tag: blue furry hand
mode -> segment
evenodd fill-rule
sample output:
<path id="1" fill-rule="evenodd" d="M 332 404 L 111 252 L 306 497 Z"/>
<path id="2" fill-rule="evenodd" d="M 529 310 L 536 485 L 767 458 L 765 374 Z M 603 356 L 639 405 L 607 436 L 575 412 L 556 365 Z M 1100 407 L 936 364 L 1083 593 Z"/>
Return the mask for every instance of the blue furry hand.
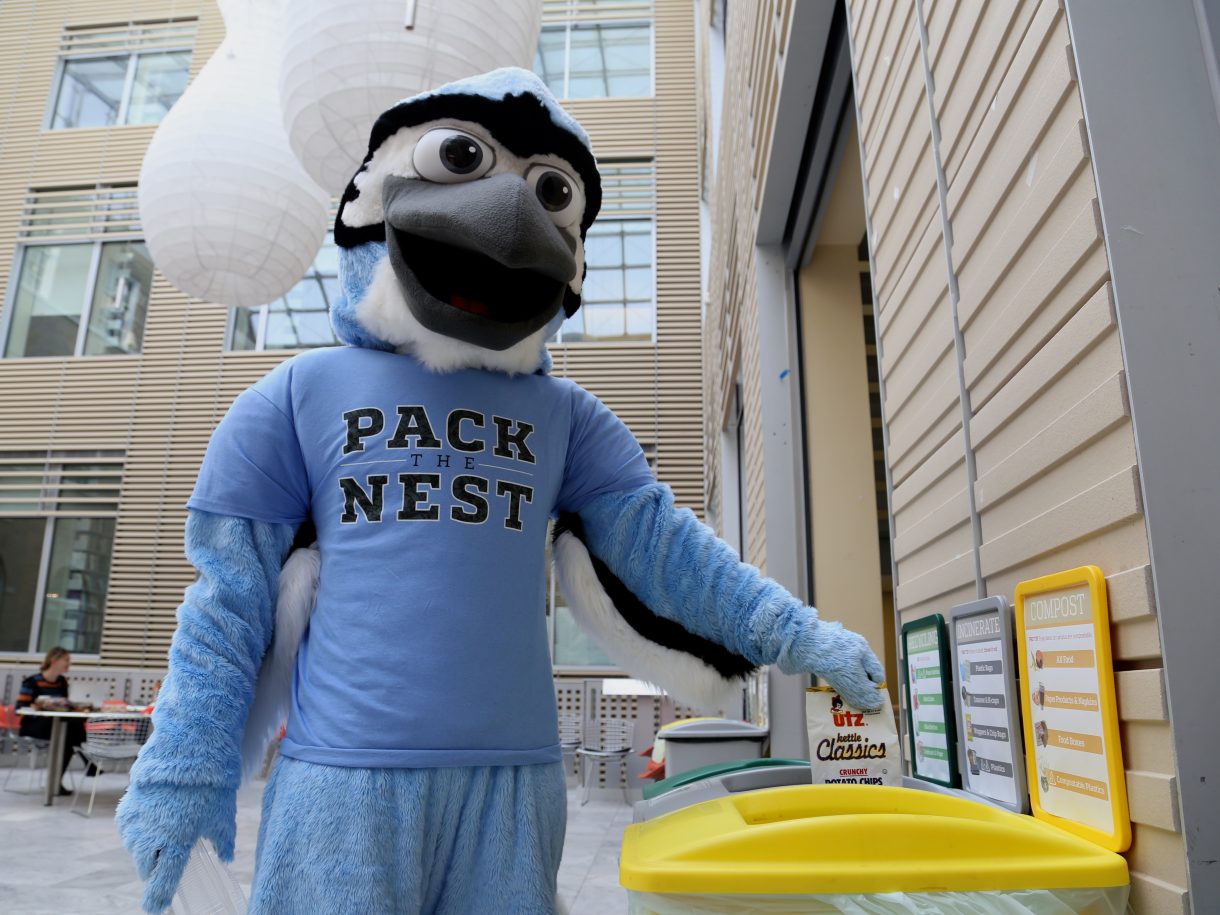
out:
<path id="1" fill-rule="evenodd" d="M 886 679 L 883 667 L 863 636 L 844 628 L 841 623 L 816 620 L 811 626 L 803 627 L 781 652 L 778 661 L 779 668 L 786 673 L 811 673 L 826 680 L 842 697 L 849 706 L 861 710 L 876 710 L 882 705 L 882 698 L 877 688 Z"/>
<path id="2" fill-rule="evenodd" d="M 145 785 L 133 783 L 121 801 L 116 814 L 117 825 L 124 845 L 133 858 L 140 878 L 146 883 L 141 905 L 148 913 L 159 913 L 169 908 L 194 846 L 201 837 L 213 842 L 222 861 L 233 860 L 236 825 L 236 789 L 207 786 Z"/>

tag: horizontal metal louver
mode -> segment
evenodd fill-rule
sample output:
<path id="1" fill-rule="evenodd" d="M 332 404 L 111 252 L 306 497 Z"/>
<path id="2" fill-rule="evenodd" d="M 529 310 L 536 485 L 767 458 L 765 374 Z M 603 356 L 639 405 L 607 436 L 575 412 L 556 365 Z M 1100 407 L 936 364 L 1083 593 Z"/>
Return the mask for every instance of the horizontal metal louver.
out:
<path id="1" fill-rule="evenodd" d="M 0 451 L 0 517 L 36 514 L 117 515 L 123 477 L 125 453 L 121 451 L 68 451 L 45 452 L 25 451 Z"/>
<path id="2" fill-rule="evenodd" d="M 198 21 L 196 17 L 171 18 L 73 26 L 65 26 L 60 42 L 60 54 L 64 56 L 86 56 L 128 53 L 147 50 L 188 49 L 194 46 Z"/>
<path id="3" fill-rule="evenodd" d="M 543 0 L 543 23 L 567 22 L 574 20 L 588 21 L 634 19 L 652 19 L 654 11 L 653 0 Z"/>
<path id="4" fill-rule="evenodd" d="M 101 184 L 89 186 L 70 186 L 31 188 L 24 201 L 18 231 L 18 242 L 43 239 L 68 240 L 123 236 L 138 237 L 141 233 L 137 200 L 137 185 L 133 182 L 122 184 Z"/>
<path id="5" fill-rule="evenodd" d="M 598 164 L 601 174 L 603 197 L 600 212 L 602 216 L 639 215 L 651 215 L 655 208 L 655 178 L 653 162 L 646 160 L 603 160 Z"/>

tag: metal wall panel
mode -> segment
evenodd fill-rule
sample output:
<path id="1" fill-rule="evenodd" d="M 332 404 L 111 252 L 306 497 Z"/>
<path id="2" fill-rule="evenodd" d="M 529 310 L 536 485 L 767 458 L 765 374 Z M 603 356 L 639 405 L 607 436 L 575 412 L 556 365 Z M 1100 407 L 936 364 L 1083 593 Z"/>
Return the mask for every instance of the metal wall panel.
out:
<path id="1" fill-rule="evenodd" d="M 744 489 L 746 560 L 766 570 L 767 552 L 759 332 L 760 294 L 758 284 L 755 244 L 759 206 L 765 181 L 781 74 L 780 53 L 787 48 L 791 0 L 764 0 L 758 3 L 733 6 L 729 14 L 733 22 L 726 35 L 724 98 L 727 102 L 715 174 L 710 197 L 718 228 L 713 237 L 709 271 L 709 304 L 704 326 L 706 404 L 708 419 L 705 429 L 707 469 L 706 505 L 719 504 L 721 487 L 720 434 L 730 425 L 734 385 L 741 380 L 742 418 L 740 469 Z"/>

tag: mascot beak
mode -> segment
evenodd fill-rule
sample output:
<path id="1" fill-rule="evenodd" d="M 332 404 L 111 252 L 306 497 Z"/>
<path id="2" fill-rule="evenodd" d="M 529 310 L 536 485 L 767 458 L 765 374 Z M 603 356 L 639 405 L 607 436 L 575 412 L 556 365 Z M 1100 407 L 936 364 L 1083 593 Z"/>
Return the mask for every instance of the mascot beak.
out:
<path id="1" fill-rule="evenodd" d="M 520 175 L 505 173 L 469 182 L 446 184 L 396 176 L 386 177 L 382 187 L 388 257 L 409 308 L 420 323 L 434 332 L 495 351 L 504 351 L 546 325 L 562 306 L 566 288 L 576 273 L 576 239 L 558 228 L 538 200 L 534 190 Z"/>

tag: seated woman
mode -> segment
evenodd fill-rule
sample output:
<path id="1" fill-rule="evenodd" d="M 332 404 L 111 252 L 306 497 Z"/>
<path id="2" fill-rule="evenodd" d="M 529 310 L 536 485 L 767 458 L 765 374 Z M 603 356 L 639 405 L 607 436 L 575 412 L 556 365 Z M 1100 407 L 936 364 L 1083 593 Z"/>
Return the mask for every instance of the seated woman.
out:
<path id="1" fill-rule="evenodd" d="M 24 679 L 16 703 L 17 709 L 34 704 L 39 697 L 46 696 L 68 698 L 68 680 L 64 675 L 70 667 L 71 657 L 67 649 L 57 646 L 48 651 L 39 672 Z M 74 751 L 85 739 L 83 720 L 69 719 L 66 724 L 63 752 L 63 770 L 65 774 Z M 50 738 L 52 723 L 50 718 L 35 716 L 21 716 L 19 735 L 47 742 Z M 58 794 L 63 797 L 72 793 L 61 782 Z"/>

